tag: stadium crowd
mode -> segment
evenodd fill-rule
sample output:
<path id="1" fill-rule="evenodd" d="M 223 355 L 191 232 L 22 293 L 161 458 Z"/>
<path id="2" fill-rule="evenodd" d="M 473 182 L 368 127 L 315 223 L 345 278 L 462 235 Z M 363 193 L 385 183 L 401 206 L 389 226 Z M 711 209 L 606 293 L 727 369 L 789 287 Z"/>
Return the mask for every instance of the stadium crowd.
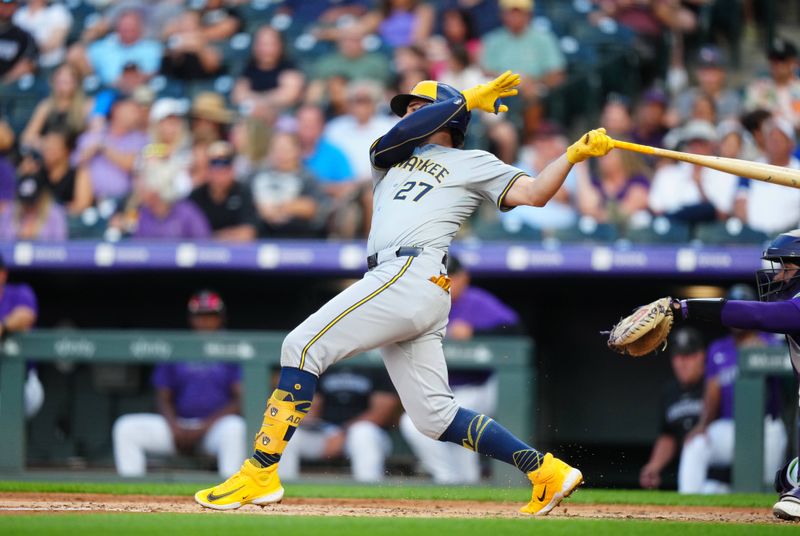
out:
<path id="1" fill-rule="evenodd" d="M 534 174 L 566 148 L 569 133 L 589 118 L 568 112 L 589 98 L 580 85 L 589 72 L 601 72 L 613 53 L 636 57 L 612 77 L 635 79 L 632 86 L 601 83 L 597 123 L 618 139 L 692 152 L 742 158 L 800 169 L 796 139 L 800 118 L 800 83 L 796 42 L 777 36 L 764 44 L 763 69 L 736 87 L 729 80 L 740 64 L 740 41 L 752 38 L 757 26 L 752 5 L 720 0 L 581 1 L 485 0 L 340 0 L 153 0 L 148 2 L 91 0 L 3 0 L 0 11 L 0 240 L 131 239 L 213 239 L 236 241 L 276 238 L 355 238 L 367 235 L 371 210 L 369 146 L 398 120 L 388 109 L 389 97 L 431 77 L 463 89 L 510 68 L 524 75 L 521 91 L 504 117 L 476 114 L 465 147 L 488 149 L 504 160 Z M 555 199 L 545 208 L 522 207 L 501 216 L 486 210 L 463 231 L 480 239 L 547 237 L 608 240 L 620 237 L 641 241 L 758 241 L 800 224 L 800 190 L 745 180 L 705 168 L 615 151 L 593 165 L 577 165 Z"/>

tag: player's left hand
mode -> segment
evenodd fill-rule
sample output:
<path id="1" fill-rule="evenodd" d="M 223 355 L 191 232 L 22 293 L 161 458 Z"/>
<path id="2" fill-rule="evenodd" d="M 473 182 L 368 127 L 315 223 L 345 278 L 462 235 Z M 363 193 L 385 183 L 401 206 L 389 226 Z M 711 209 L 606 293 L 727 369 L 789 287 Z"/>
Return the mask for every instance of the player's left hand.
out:
<path id="1" fill-rule="evenodd" d="M 567 151 L 567 159 L 572 165 L 583 161 L 590 157 L 605 156 L 613 147 L 613 141 L 606 133 L 605 128 L 600 128 L 592 131 L 585 134 L 577 141 L 570 146 Z"/>
<path id="2" fill-rule="evenodd" d="M 508 107 L 500 103 L 499 99 L 506 97 L 517 95 L 518 91 L 517 87 L 520 83 L 520 75 L 508 70 L 490 82 L 473 87 L 462 92 L 466 101 L 467 110 L 479 109 L 489 113 L 498 113 L 508 111 Z"/>

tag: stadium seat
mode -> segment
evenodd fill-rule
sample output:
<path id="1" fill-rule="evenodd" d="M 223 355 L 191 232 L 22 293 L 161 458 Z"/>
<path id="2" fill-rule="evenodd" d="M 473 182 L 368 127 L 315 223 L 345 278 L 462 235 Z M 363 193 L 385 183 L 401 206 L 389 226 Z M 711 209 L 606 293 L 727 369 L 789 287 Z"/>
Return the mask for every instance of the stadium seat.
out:
<path id="1" fill-rule="evenodd" d="M 725 244 L 729 243 L 746 244 L 760 244 L 770 240 L 767 235 L 759 231 L 757 231 L 735 219 L 731 219 L 726 222 L 719 222 L 700 224 L 696 227 L 695 237 L 705 244 Z"/>
<path id="2" fill-rule="evenodd" d="M 618 237 L 618 233 L 617 229 L 614 225 L 606 223 L 598 223 L 591 219 L 582 218 L 576 225 L 566 228 L 553 231 L 553 237 L 563 242 L 583 242 L 587 241 L 594 242 L 612 242 Z"/>
<path id="3" fill-rule="evenodd" d="M 516 233 L 505 229 L 501 222 L 496 220 L 487 221 L 479 218 L 473 220 L 471 227 L 471 233 L 475 238 L 488 241 L 540 241 L 542 237 L 541 231 L 528 226 L 522 226 Z"/>
<path id="4" fill-rule="evenodd" d="M 665 218 L 655 218 L 653 222 L 648 226 L 639 228 L 630 229 L 625 233 L 625 237 L 633 243 L 685 243 L 689 241 L 690 237 L 690 230 L 688 225 L 675 222 L 670 222 Z"/>

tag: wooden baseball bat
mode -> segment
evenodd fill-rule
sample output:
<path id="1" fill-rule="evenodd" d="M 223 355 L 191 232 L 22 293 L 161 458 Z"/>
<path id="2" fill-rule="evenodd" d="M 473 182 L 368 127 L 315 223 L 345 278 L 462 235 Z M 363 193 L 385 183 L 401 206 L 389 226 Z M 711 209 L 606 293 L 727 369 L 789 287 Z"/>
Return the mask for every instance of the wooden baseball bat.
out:
<path id="1" fill-rule="evenodd" d="M 612 140 L 614 147 L 646 154 L 678 160 L 711 168 L 724 172 L 739 176 L 796 188 L 800 188 L 800 170 L 762 163 L 730 158 L 694 154 L 670 150 L 617 140 Z"/>

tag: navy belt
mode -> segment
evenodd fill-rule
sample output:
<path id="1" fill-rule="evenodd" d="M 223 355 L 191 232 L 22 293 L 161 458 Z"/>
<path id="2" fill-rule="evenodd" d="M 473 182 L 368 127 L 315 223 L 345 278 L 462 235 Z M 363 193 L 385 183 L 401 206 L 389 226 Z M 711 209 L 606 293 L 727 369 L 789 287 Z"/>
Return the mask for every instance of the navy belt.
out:
<path id="1" fill-rule="evenodd" d="M 422 254 L 424 248 L 418 247 L 405 246 L 403 247 L 398 247 L 394 253 L 394 257 L 417 257 Z M 378 253 L 375 253 L 367 258 L 367 264 L 369 271 L 379 265 Z M 445 267 L 447 264 L 447 254 L 443 255 L 442 263 Z"/>

